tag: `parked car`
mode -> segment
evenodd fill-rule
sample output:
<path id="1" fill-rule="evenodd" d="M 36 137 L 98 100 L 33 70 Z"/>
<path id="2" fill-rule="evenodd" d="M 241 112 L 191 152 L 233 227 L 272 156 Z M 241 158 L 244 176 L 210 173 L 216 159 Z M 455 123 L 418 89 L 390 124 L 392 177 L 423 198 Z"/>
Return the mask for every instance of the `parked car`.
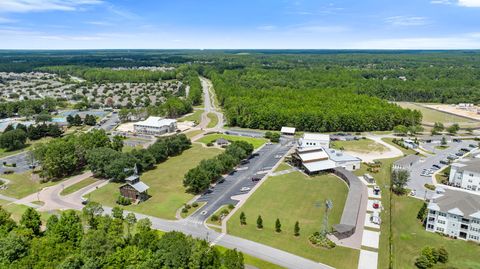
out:
<path id="1" fill-rule="evenodd" d="M 436 164 L 435 164 L 431 166 L 433 167 L 433 168 L 438 170 L 439 169 L 442 167 Z"/>
<path id="2" fill-rule="evenodd" d="M 410 196 L 416 196 L 416 192 L 417 191 L 413 190 L 410 192 Z"/>
<path id="3" fill-rule="evenodd" d="M 460 156 L 459 157 L 464 155 L 464 153 L 462 152 L 458 152 L 454 155 Z"/>
<path id="4" fill-rule="evenodd" d="M 459 143 L 460 142 L 462 141 L 459 139 L 454 139 L 451 141 Z"/>
<path id="5" fill-rule="evenodd" d="M 374 186 L 373 191 L 375 195 L 379 195 L 380 193 L 380 187 L 378 186 Z"/>
<path id="6" fill-rule="evenodd" d="M 252 189 L 249 187 L 242 187 L 240 191 L 242 192 L 246 192 Z"/>
<path id="7" fill-rule="evenodd" d="M 450 164 L 449 163 L 449 161 L 447 160 L 440 160 L 440 163 L 446 165 Z"/>
<path id="8" fill-rule="evenodd" d="M 261 180 L 261 177 L 255 177 L 255 176 L 250 179 L 254 182 L 256 182 Z"/>
<path id="9" fill-rule="evenodd" d="M 81 204 L 83 205 L 87 205 L 89 201 L 88 199 L 82 198 L 81 199 Z"/>
<path id="10" fill-rule="evenodd" d="M 470 150 L 471 149 L 465 148 L 461 148 L 460 151 L 469 152 Z"/>
<path id="11" fill-rule="evenodd" d="M 469 144 L 469 147 L 473 148 L 478 147 L 474 144 Z"/>
<path id="12" fill-rule="evenodd" d="M 376 200 L 372 203 L 374 204 L 372 205 L 374 209 L 378 209 L 380 206 L 380 202 Z"/>
<path id="13" fill-rule="evenodd" d="M 241 160 L 240 164 L 242 165 L 250 163 L 249 162 L 249 160 L 245 159 L 243 160 Z"/>

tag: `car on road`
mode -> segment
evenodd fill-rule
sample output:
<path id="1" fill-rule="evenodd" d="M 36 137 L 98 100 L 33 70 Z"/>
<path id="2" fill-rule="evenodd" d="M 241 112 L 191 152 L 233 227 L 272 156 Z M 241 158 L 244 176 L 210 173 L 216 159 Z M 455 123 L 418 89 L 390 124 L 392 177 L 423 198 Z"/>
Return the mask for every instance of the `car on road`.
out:
<path id="1" fill-rule="evenodd" d="M 462 152 L 458 152 L 454 154 L 458 156 L 459 156 L 459 157 L 464 155 L 464 153 Z"/>
<path id="2" fill-rule="evenodd" d="M 203 215 L 206 215 L 208 212 L 204 210 L 205 211 L 203 211 L 199 214 Z"/>
<path id="3" fill-rule="evenodd" d="M 441 168 L 442 167 L 436 164 L 435 164 L 431 166 L 433 167 L 433 169 L 437 170 Z"/>
<path id="4" fill-rule="evenodd" d="M 261 177 L 255 177 L 255 176 L 250 179 L 254 182 L 256 182 L 261 180 Z"/>
<path id="5" fill-rule="evenodd" d="M 242 187 L 240 191 L 243 192 L 247 192 L 252 189 L 249 187 Z"/>
<path id="6" fill-rule="evenodd" d="M 475 148 L 477 146 L 474 144 L 469 144 L 470 149 L 471 148 Z"/>
<path id="7" fill-rule="evenodd" d="M 413 190 L 410 192 L 410 196 L 416 196 L 416 192 L 417 191 Z"/>

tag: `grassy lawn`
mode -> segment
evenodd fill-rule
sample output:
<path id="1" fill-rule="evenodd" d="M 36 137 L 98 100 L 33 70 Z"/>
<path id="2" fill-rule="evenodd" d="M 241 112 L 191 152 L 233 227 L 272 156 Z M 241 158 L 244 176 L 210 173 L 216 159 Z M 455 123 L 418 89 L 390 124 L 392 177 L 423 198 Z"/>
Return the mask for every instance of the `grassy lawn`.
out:
<path id="1" fill-rule="evenodd" d="M 393 138 L 382 138 L 383 141 L 387 143 L 396 147 L 402 151 L 405 155 L 416 154 L 417 152 L 411 149 L 406 149 L 392 142 Z"/>
<path id="2" fill-rule="evenodd" d="M 207 126 L 207 128 L 211 128 L 215 127 L 218 123 L 218 118 L 215 113 L 208 113 L 207 115 L 210 120 L 210 121 Z"/>
<path id="3" fill-rule="evenodd" d="M 415 109 L 413 110 L 418 110 L 422 113 L 423 117 L 422 122 L 427 123 L 441 122 L 444 123 L 460 123 L 458 124 L 464 123 L 475 122 L 469 119 L 453 115 L 425 107 L 419 104 L 404 102 L 396 103 L 404 108 Z"/>
<path id="4" fill-rule="evenodd" d="M 262 243 L 338 268 L 356 268 L 360 251 L 338 246 L 332 249 L 328 250 L 311 246 L 308 240 L 308 236 L 321 229 L 324 212 L 323 206 L 325 199 L 332 199 L 334 206 L 329 217 L 329 225 L 339 223 L 348 191 L 346 184 L 336 177 L 331 175 L 323 175 L 310 178 L 298 172 L 269 178 L 263 184 L 233 216 L 228 223 L 228 233 Z M 296 221 L 300 223 L 301 235 L 297 238 L 293 236 L 293 228 Z M 282 232 L 278 235 L 274 230 L 274 225 L 276 218 L 280 219 L 282 226 Z M 256 230 L 256 220 L 258 215 L 262 215 L 264 230 Z M 247 215 L 247 226 L 241 226 L 239 222 L 239 216 L 242 211 Z"/>
<path id="5" fill-rule="evenodd" d="M 194 110 L 194 112 L 188 115 L 178 119 L 178 121 L 182 122 L 185 121 L 192 121 L 196 123 L 197 125 L 201 120 L 201 116 L 204 111 L 205 110 Z"/>
<path id="6" fill-rule="evenodd" d="M 448 146 L 436 146 L 433 148 L 440 150 L 444 150 L 450 147 Z"/>
<path id="7" fill-rule="evenodd" d="M 393 214 L 392 228 L 393 242 L 393 268 L 414 268 L 414 263 L 416 258 L 420 253 L 422 248 L 426 246 L 439 247 L 444 246 L 449 254 L 449 262 L 445 265 L 439 264 L 433 268 L 445 268 L 449 266 L 452 268 L 480 268 L 480 260 L 478 256 L 480 252 L 480 245 L 460 240 L 449 239 L 438 234 L 427 232 L 421 224 L 416 218 L 418 212 L 421 207 L 423 202 L 420 200 L 404 196 L 393 196 L 393 202 L 392 206 Z"/>
<path id="8" fill-rule="evenodd" d="M 346 151 L 350 151 L 362 153 L 377 152 L 383 152 L 388 150 L 386 147 L 381 144 L 375 142 L 375 141 L 368 139 L 359 139 L 361 140 L 345 141 L 333 141 L 331 147 L 337 149 L 342 149 Z"/>
<path id="9" fill-rule="evenodd" d="M 205 131 L 199 130 L 191 130 L 193 131 L 186 132 L 185 135 L 190 139 L 202 133 L 203 132 Z"/>
<path id="10" fill-rule="evenodd" d="M 258 148 L 268 141 L 266 140 L 268 139 L 260 138 L 256 138 L 240 136 L 229 135 L 221 134 L 210 134 L 203 137 L 196 141 L 206 144 L 211 142 L 215 142 L 218 138 L 223 138 L 230 141 L 245 141 L 252 144 L 256 150 L 256 148 Z"/>
<path id="11" fill-rule="evenodd" d="M 275 171 L 275 172 L 287 170 L 292 168 L 291 166 L 283 162 L 281 163 L 280 164 Z"/>
<path id="12" fill-rule="evenodd" d="M 175 219 L 176 210 L 181 207 L 188 201 L 193 198 L 193 195 L 185 192 L 183 185 L 183 179 L 186 172 L 197 165 L 201 160 L 211 158 L 222 152 L 218 149 L 208 149 L 204 148 L 200 145 L 193 145 L 191 149 L 184 151 L 181 155 L 169 158 L 166 162 L 159 164 L 156 168 L 141 175 L 141 180 L 145 183 L 150 186 L 149 193 L 152 197 L 146 201 L 136 205 L 125 206 L 125 209 L 162 218 Z M 91 193 L 90 198 L 92 200 L 108 206 L 116 206 L 116 200 L 119 194 L 119 187 L 122 183 L 110 183 L 105 186 Z"/>
<path id="13" fill-rule="evenodd" d="M 96 182 L 98 180 L 92 177 L 90 177 L 81 181 L 66 188 L 59 194 L 62 195 L 67 195 L 75 192 L 87 186 Z"/>
<path id="14" fill-rule="evenodd" d="M 42 183 L 36 180 L 32 180 L 32 176 L 31 172 L 19 173 L 4 175 L 0 175 L 0 177 L 10 180 L 7 190 L 0 190 L 0 194 L 19 199 L 27 196 L 40 190 L 45 187 L 51 186 L 56 184 L 61 181 Z"/>

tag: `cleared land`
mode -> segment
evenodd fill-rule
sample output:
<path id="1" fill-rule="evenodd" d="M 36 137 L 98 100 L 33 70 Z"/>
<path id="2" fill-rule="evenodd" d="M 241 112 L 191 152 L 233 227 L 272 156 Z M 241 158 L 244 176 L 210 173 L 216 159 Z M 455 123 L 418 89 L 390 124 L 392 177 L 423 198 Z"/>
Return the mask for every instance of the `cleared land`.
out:
<path id="1" fill-rule="evenodd" d="M 194 122 L 198 124 L 201 120 L 201 116 L 204 111 L 204 110 L 199 109 L 197 110 L 196 110 L 192 113 L 177 120 L 181 122 L 186 121 L 190 121 Z"/>
<path id="2" fill-rule="evenodd" d="M 357 152 L 361 153 L 378 152 L 383 152 L 388 150 L 386 147 L 381 144 L 375 142 L 375 141 L 368 139 L 359 139 L 361 140 L 343 141 L 333 141 L 331 147 L 337 149 L 341 149 L 347 151 Z"/>
<path id="3" fill-rule="evenodd" d="M 207 126 L 207 128 L 211 128 L 215 127 L 218 123 L 218 116 L 217 118 L 216 114 L 212 113 L 208 113 L 207 115 L 210 120 L 210 121 Z"/>
<path id="4" fill-rule="evenodd" d="M 324 175 L 311 178 L 297 172 L 269 178 L 232 217 L 228 223 L 228 233 L 268 245 L 317 261 L 339 268 L 356 268 L 360 251 L 338 246 L 329 250 L 313 247 L 308 240 L 308 236 L 321 229 L 324 212 L 324 205 L 325 199 L 332 199 L 334 206 L 329 216 L 329 224 L 332 225 L 339 222 L 343 209 L 348 190 L 346 184 L 336 177 L 331 175 Z M 283 231 L 279 234 L 275 233 L 274 229 L 276 217 L 280 219 Z M 258 215 L 262 215 L 264 230 L 256 230 L 256 220 Z M 239 216 L 242 211 L 247 215 L 247 226 L 241 226 L 239 222 Z M 297 239 L 293 234 L 293 229 L 296 221 L 300 223 L 300 235 Z"/>
<path id="5" fill-rule="evenodd" d="M 66 188 L 59 194 L 62 195 L 67 195 L 75 192 L 87 186 L 96 182 L 98 180 L 92 177 L 90 177 L 81 181 Z"/>
<path id="6" fill-rule="evenodd" d="M 7 186 L 9 187 L 5 190 L 0 190 L 0 194 L 19 199 L 27 196 L 31 194 L 39 191 L 43 188 L 57 184 L 59 181 L 53 182 L 41 183 L 37 180 L 33 180 L 31 172 L 25 172 L 25 173 L 2 175 L 0 177 L 10 180 L 10 182 Z"/>
<path id="7" fill-rule="evenodd" d="M 214 143 L 217 139 L 222 138 L 223 138 L 230 141 L 245 141 L 252 144 L 256 150 L 256 148 L 258 148 L 268 141 L 266 140 L 268 139 L 260 138 L 256 138 L 240 136 L 229 135 L 221 134 L 210 134 L 203 137 L 196 141 L 198 142 L 206 144 L 212 142 Z"/>
<path id="8" fill-rule="evenodd" d="M 393 214 L 392 218 L 393 254 L 393 268 L 413 268 L 416 257 L 418 257 L 422 248 L 426 246 L 439 247 L 443 246 L 449 252 L 449 261 L 444 267 L 440 264 L 434 268 L 480 268 L 480 262 L 478 255 L 480 252 L 480 246 L 477 244 L 460 240 L 450 239 L 439 234 L 427 232 L 416 217 L 422 205 L 422 201 L 410 197 L 402 196 L 393 196 L 392 210 Z"/>
<path id="9" fill-rule="evenodd" d="M 448 124 L 459 123 L 463 127 L 469 127 L 480 126 L 480 122 L 476 121 L 466 118 L 446 113 L 426 107 L 420 104 L 413 103 L 407 102 L 398 102 L 397 104 L 404 108 L 415 109 L 413 110 L 418 110 L 422 113 L 423 117 L 422 122 L 426 124 L 432 124 L 436 122 L 440 122 Z"/>
<path id="10" fill-rule="evenodd" d="M 193 145 L 191 149 L 184 151 L 181 155 L 169 158 L 166 162 L 159 164 L 156 168 L 141 175 L 141 180 L 150 186 L 149 193 L 151 196 L 148 200 L 137 205 L 132 205 L 124 207 L 127 210 L 133 211 L 158 217 L 169 219 L 175 219 L 176 210 L 181 207 L 188 201 L 193 198 L 193 195 L 185 192 L 183 185 L 183 179 L 186 172 L 197 165 L 201 160 L 213 157 L 221 153 L 221 150 L 213 148 L 208 150 L 200 145 Z M 110 183 L 105 186 L 96 190 L 90 194 L 90 199 L 109 206 L 116 206 L 116 200 L 119 194 L 119 187 L 123 183 Z"/>

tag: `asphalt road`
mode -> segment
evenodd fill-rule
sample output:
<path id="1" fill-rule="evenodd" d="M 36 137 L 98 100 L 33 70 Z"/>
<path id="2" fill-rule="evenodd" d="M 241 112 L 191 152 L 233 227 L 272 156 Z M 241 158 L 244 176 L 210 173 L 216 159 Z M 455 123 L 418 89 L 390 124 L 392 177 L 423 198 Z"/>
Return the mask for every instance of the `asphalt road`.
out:
<path id="1" fill-rule="evenodd" d="M 99 126 L 95 126 L 96 129 L 102 129 L 108 132 L 113 130 L 118 124 L 117 122 L 120 122 L 118 114 L 118 112 L 114 111 L 111 115 L 104 123 Z"/>
<path id="2" fill-rule="evenodd" d="M 426 198 L 430 198 L 434 191 L 427 190 L 424 186 L 426 184 L 433 184 L 432 177 L 430 176 L 421 176 L 422 171 L 425 169 L 431 169 L 434 164 L 438 165 L 442 168 L 447 165 L 440 164 L 440 160 L 445 159 L 451 154 L 455 155 L 455 153 L 459 152 L 461 148 L 467 148 L 471 149 L 468 144 L 477 144 L 473 141 L 469 140 L 459 142 L 454 142 L 448 143 L 448 148 L 444 150 L 435 149 L 435 146 L 441 145 L 437 143 L 428 143 L 422 144 L 422 147 L 434 153 L 433 155 L 423 158 L 424 160 L 412 166 L 410 170 L 410 180 L 407 185 L 410 190 L 415 190 L 416 194 L 415 196 L 422 199 Z"/>
<path id="3" fill-rule="evenodd" d="M 213 192 L 204 194 L 197 199 L 197 202 L 206 202 L 207 204 L 190 216 L 187 220 L 194 223 L 201 224 L 211 215 L 223 205 L 232 204 L 236 205 L 238 201 L 231 198 L 233 196 L 246 194 L 259 182 L 257 181 L 252 181 L 252 177 L 256 177 L 263 178 L 291 148 L 291 140 L 289 140 L 282 138 L 281 143 L 273 144 L 267 144 L 255 153 L 259 154 L 248 161 L 250 162 L 243 165 L 239 165 L 235 171 L 225 177 L 223 183 L 219 183 L 213 188 Z M 244 187 L 250 188 L 249 191 L 240 191 Z"/>

